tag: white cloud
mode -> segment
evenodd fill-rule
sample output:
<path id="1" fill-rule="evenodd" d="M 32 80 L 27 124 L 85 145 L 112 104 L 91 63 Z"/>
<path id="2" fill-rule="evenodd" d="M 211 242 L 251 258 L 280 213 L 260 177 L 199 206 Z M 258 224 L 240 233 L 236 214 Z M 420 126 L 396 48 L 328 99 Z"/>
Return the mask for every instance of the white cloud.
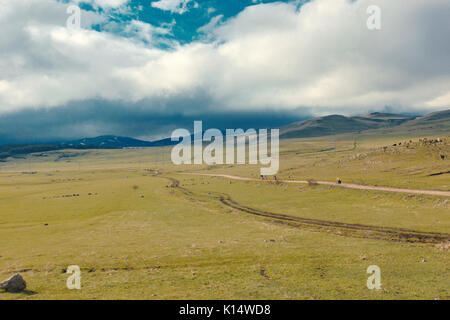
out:
<path id="1" fill-rule="evenodd" d="M 209 23 L 197 29 L 197 32 L 202 33 L 210 33 L 214 32 L 215 29 L 224 16 L 223 15 L 219 15 L 212 18 Z"/>
<path id="2" fill-rule="evenodd" d="M 125 28 L 125 33 L 132 34 L 136 38 L 146 41 L 148 43 L 155 43 L 156 41 L 163 42 L 170 44 L 174 41 L 170 41 L 164 38 L 160 40 L 154 37 L 157 36 L 172 35 L 171 30 L 175 23 L 174 19 L 171 24 L 164 24 L 159 27 L 154 26 L 150 24 L 137 20 L 132 20 Z"/>
<path id="3" fill-rule="evenodd" d="M 0 28 L 0 113 L 32 107 L 53 107 L 73 101 L 99 98 L 134 102 L 144 99 L 164 101 L 173 108 L 183 109 L 184 102 L 200 92 L 211 101 L 209 109 L 259 110 L 263 108 L 286 110 L 309 106 L 317 114 L 329 112 L 359 113 L 382 108 L 387 105 L 431 110 L 449 104 L 448 91 L 450 84 L 450 44 L 445 37 L 450 31 L 450 3 L 446 0 L 409 0 L 408 5 L 393 0 L 314 0 L 297 10 L 294 4 L 276 3 L 251 6 L 235 18 L 208 30 L 218 40 L 212 43 L 196 42 L 184 46 L 176 45 L 169 51 L 152 48 L 152 33 L 168 31 L 135 21 L 130 26 L 137 36 L 150 42 L 149 46 L 113 35 L 86 29 L 71 33 L 65 27 L 65 6 L 52 0 L 0 0 L 2 7 Z M 366 27 L 366 7 L 376 2 L 382 9 L 382 30 L 370 32 Z M 102 19 L 84 12 L 82 21 Z M 161 104 L 155 105 L 149 104 L 148 108 L 161 108 Z"/>
<path id="4" fill-rule="evenodd" d="M 188 7 L 187 6 L 189 2 L 194 1 L 192 0 L 158 0 L 160 1 L 151 2 L 151 6 L 165 11 L 170 11 L 174 13 L 182 14 L 188 11 Z M 198 7 L 198 5 L 195 1 L 194 6 L 194 7 Z"/>
<path id="5" fill-rule="evenodd" d="M 106 9 L 111 9 L 118 8 L 124 5 L 130 1 L 128 0 L 74 0 L 75 3 L 88 3 L 93 5 L 99 7 Z"/>
<path id="6" fill-rule="evenodd" d="M 443 95 L 426 102 L 426 106 L 434 108 L 441 108 L 450 107 L 450 91 L 446 92 L 448 93 L 443 94 Z"/>
<path id="7" fill-rule="evenodd" d="M 128 2 L 130 0 L 94 0 L 94 1 L 97 5 L 101 7 L 112 8 L 116 8 L 121 6 Z"/>

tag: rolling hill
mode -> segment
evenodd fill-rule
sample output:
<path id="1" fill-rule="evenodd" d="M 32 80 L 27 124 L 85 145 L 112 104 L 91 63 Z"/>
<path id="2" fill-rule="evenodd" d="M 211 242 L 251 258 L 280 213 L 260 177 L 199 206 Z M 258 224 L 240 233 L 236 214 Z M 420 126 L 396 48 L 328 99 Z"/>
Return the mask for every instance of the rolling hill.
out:
<path id="1" fill-rule="evenodd" d="M 91 138 L 85 138 L 68 142 L 64 142 L 60 144 L 62 147 L 71 148 L 104 148 L 113 149 L 117 148 L 138 147 L 149 147 L 153 146 L 152 142 L 145 141 L 127 137 L 123 137 L 117 136 L 110 135 L 106 136 L 102 136 Z"/>
<path id="2" fill-rule="evenodd" d="M 332 115 L 320 117 L 293 123 L 284 127 L 280 128 L 280 138 L 296 138 L 317 137 L 344 133 L 359 132 L 372 129 L 387 128 L 397 126 L 416 119 L 418 117 L 375 112 L 367 115 L 348 117 L 340 115 Z"/>
<path id="3" fill-rule="evenodd" d="M 450 120 L 450 109 L 442 111 L 430 113 L 407 122 L 400 127 L 417 127 L 415 128 L 427 127 L 442 128 L 440 127 L 446 128 L 450 130 L 449 126 Z"/>
<path id="4" fill-rule="evenodd" d="M 446 136 L 450 134 L 450 110 L 445 110 L 443 111 L 435 112 L 427 114 L 405 122 L 400 125 L 388 128 L 381 128 L 374 130 L 367 131 L 366 133 L 377 135 L 381 135 L 388 134 L 416 136 L 439 135 L 444 135 Z"/>
<path id="5" fill-rule="evenodd" d="M 293 123 L 280 128 L 280 139 L 301 138 L 318 137 L 338 134 L 367 132 L 371 134 L 381 134 L 395 133 L 399 134 L 408 133 L 420 134 L 424 135 L 428 134 L 441 133 L 446 134 L 450 133 L 450 109 L 442 111 L 430 113 L 423 116 L 411 116 L 377 112 L 364 115 L 347 117 L 342 115 L 330 115 Z M 168 138 L 150 142 L 128 137 L 124 137 L 109 135 L 96 137 L 80 139 L 66 142 L 49 144 L 9 144 L 0 146 L 0 160 L 10 157 L 16 157 L 27 154 L 37 152 L 65 149 L 113 149 L 168 146 L 175 144 L 179 142 L 173 142 Z"/>
<path id="6" fill-rule="evenodd" d="M 9 157 L 16 157 L 22 155 L 38 152 L 41 152 L 57 150 L 61 148 L 58 144 L 37 144 L 23 145 L 13 144 L 4 145 L 0 146 L 0 161 Z"/>

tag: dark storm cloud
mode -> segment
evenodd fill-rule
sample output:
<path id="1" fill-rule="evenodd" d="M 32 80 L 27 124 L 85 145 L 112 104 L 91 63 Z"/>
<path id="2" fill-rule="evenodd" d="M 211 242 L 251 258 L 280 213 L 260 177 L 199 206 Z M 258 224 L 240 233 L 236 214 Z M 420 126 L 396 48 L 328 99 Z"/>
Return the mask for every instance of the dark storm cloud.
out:
<path id="1" fill-rule="evenodd" d="M 185 41 L 177 37 L 177 28 L 183 28 L 183 24 L 146 21 L 124 21 L 120 26 L 126 35 L 97 27 L 102 24 L 119 24 L 116 17 L 112 19 L 109 11 L 83 11 L 81 29 L 66 28 L 67 1 L 45 0 L 0 0 L 0 116 L 0 143 L 58 141 L 109 134 L 151 139 L 167 137 L 174 128 L 184 127 L 190 129 L 194 120 L 204 120 L 204 128 L 275 127 L 298 120 L 308 115 L 342 114 L 353 115 L 376 111 L 388 104 L 394 112 L 432 111 L 447 108 L 450 103 L 450 43 L 445 36 L 449 33 L 450 2 L 446 0 L 409 0 L 407 6 L 399 1 L 377 0 L 376 4 L 382 9 L 381 30 L 367 29 L 367 8 L 374 1 L 322 0 L 306 1 L 299 9 L 299 1 L 277 2 L 249 6 L 228 14 L 220 9 L 203 22 L 204 27 L 186 22 L 199 32 L 199 40 Z M 127 1 L 90 0 L 82 2 L 110 4 L 115 3 L 116 13 L 127 12 L 119 4 Z M 161 38 L 171 42 L 170 49 L 159 46 Z M 153 8 L 163 14 L 168 10 Z"/>
<path id="2" fill-rule="evenodd" d="M 226 111 L 206 112 L 205 101 L 201 106 L 200 101 L 187 101 L 183 103 L 175 100 L 169 103 L 159 105 L 158 111 L 153 110 L 157 102 L 152 102 L 153 108 L 148 107 L 149 102 L 141 102 L 133 104 L 122 102 L 113 102 L 97 100 L 72 102 L 65 106 L 47 109 L 22 110 L 17 112 L 0 115 L 0 144 L 13 143 L 31 143 L 54 142 L 103 135 L 116 135 L 133 137 L 150 140 L 168 137 L 175 128 L 183 128 L 192 130 L 194 120 L 202 120 L 204 128 L 217 128 L 221 129 L 232 128 L 273 128 L 309 117 L 308 109 L 300 109 L 289 112 L 283 111 L 266 110 L 254 112 L 250 111 Z M 180 104 L 185 106 L 181 109 L 172 107 Z"/>

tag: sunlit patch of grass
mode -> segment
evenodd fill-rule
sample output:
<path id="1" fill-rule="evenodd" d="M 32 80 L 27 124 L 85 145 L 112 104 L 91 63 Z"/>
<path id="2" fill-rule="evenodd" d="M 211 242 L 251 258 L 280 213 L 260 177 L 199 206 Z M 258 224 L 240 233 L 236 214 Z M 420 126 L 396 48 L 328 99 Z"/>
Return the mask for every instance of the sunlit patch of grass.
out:
<path id="1" fill-rule="evenodd" d="M 435 158 L 435 151 L 416 149 L 417 153 L 401 149 L 394 153 L 386 153 L 379 148 L 401 138 L 360 137 L 355 151 L 353 137 L 345 136 L 337 140 L 337 151 L 325 151 L 330 145 L 329 138 L 283 141 L 279 179 L 310 179 L 312 183 L 299 185 L 281 183 L 232 181 L 222 178 L 181 175 L 185 172 L 224 173 L 259 178 L 259 166 L 173 166 L 168 162 L 170 149 L 102 150 L 80 154 L 70 158 L 71 162 L 57 161 L 57 153 L 49 153 L 48 157 L 9 161 L 1 165 L 0 184 L 0 280 L 16 272 L 21 273 L 29 285 L 25 293 L 13 294 L 0 292 L 0 299 L 336 299 L 449 299 L 449 253 L 433 245 L 394 242 L 351 237 L 284 225 L 226 207 L 212 195 L 227 194 L 241 204 L 262 210 L 302 217 L 349 223 L 406 228 L 423 231 L 450 233 L 449 202 L 446 198 L 343 189 L 313 184 L 314 179 L 334 181 L 338 177 L 347 182 L 414 188 L 449 190 L 450 184 L 448 175 L 432 176 L 428 174 L 448 168 L 445 161 Z M 82 272 L 82 290 L 67 290 L 64 270 L 70 265 L 80 265 Z M 381 267 L 383 291 L 370 291 L 366 286 L 368 265 L 377 265 Z M 176 178 L 190 194 L 173 187 L 168 177 Z M 38 171 L 32 176 L 24 171 Z"/>

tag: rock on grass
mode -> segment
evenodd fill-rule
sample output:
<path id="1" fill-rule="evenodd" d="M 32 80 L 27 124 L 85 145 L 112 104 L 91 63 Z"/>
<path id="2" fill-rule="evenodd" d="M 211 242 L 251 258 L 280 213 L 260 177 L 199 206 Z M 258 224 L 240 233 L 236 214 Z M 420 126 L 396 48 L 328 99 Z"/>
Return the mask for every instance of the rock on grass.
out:
<path id="1" fill-rule="evenodd" d="M 26 286 L 26 283 L 22 276 L 18 274 L 15 274 L 9 278 L 4 281 L 0 283 L 0 289 L 6 290 L 8 292 L 19 292 L 25 290 Z"/>

